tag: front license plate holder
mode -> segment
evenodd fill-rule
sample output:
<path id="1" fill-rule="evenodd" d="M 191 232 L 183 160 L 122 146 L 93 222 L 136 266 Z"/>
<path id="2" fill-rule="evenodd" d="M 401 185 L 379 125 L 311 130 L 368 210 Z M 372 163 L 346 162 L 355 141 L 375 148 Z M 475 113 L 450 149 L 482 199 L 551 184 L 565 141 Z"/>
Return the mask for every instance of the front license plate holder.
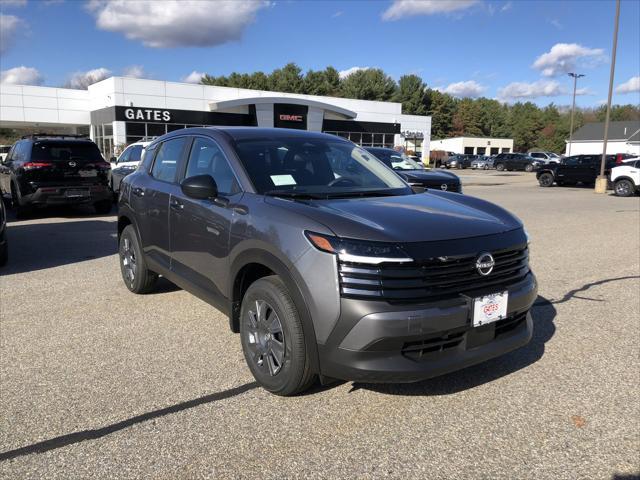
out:
<path id="1" fill-rule="evenodd" d="M 473 327 L 477 327 L 498 321 L 507 317 L 508 291 L 502 291 L 504 292 L 495 293 L 473 298 L 473 314 L 472 321 Z"/>

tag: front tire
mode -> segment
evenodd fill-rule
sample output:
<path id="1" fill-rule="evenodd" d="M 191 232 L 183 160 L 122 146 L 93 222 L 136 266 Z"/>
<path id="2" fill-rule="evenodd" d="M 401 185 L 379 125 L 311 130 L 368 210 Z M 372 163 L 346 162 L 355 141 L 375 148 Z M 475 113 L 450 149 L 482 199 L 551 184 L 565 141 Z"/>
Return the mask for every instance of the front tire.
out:
<path id="1" fill-rule="evenodd" d="M 131 225 L 127 225 L 120 236 L 119 247 L 119 255 L 122 278 L 125 284 L 130 291 L 137 294 L 141 294 L 150 293 L 154 288 L 158 278 L 158 275 L 147 268 L 146 261 L 138 240 L 134 227 Z"/>
<path id="2" fill-rule="evenodd" d="M 550 173 L 542 173 L 538 179 L 540 187 L 550 187 L 552 186 L 554 182 L 554 178 L 552 174 Z"/>
<path id="3" fill-rule="evenodd" d="M 635 191 L 635 187 L 633 183 L 629 180 L 625 179 L 622 179 L 615 182 L 614 187 L 614 191 L 617 196 L 625 197 L 629 197 L 634 195 Z"/>
<path id="4" fill-rule="evenodd" d="M 528 163 L 525 167 L 525 171 L 528 172 L 532 172 L 534 169 L 533 165 L 529 164 Z"/>
<path id="5" fill-rule="evenodd" d="M 298 311 L 286 287 L 280 278 L 276 275 L 261 278 L 250 285 L 243 298 L 240 315 L 240 332 L 243 351 L 248 366 L 257 382 L 266 390 L 277 395 L 287 396 L 302 392 L 310 386 L 315 378 L 310 369 L 309 353 L 306 348 L 302 325 Z"/>

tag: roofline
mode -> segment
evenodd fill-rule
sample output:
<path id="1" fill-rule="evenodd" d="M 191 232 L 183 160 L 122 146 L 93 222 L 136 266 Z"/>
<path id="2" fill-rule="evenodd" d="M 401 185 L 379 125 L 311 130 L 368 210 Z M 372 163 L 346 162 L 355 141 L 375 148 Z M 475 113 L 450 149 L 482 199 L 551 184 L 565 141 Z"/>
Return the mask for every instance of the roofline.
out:
<path id="1" fill-rule="evenodd" d="M 273 96 L 260 96 L 258 97 L 252 97 L 237 99 L 218 101 L 210 101 L 209 104 L 210 111 L 215 111 L 249 105 L 266 104 L 283 103 L 301 105 L 315 107 L 334 112 L 351 119 L 356 117 L 357 113 L 350 110 L 327 103 L 305 98 Z"/>

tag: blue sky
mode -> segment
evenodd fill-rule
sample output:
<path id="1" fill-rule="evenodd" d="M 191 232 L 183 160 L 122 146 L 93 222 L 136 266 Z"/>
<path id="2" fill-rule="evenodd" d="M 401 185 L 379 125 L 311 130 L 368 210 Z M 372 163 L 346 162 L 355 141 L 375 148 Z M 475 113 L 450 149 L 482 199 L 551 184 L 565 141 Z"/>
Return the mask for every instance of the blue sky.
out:
<path id="1" fill-rule="evenodd" d="M 416 73 L 429 85 L 460 96 L 485 96 L 509 101 L 532 100 L 542 105 L 552 102 L 562 105 L 569 104 L 572 85 L 566 70 L 587 74 L 579 83 L 578 105 L 594 106 L 606 101 L 615 4 L 611 1 L 565 1 L 412 0 L 358 1 L 236 1 L 214 3 L 201 0 L 176 4 L 171 0 L 151 3 L 116 0 L 0 0 L 1 18 L 0 69 L 4 83 L 28 83 L 58 86 L 81 79 L 90 71 L 98 78 L 110 74 L 178 81 L 197 71 L 215 75 L 259 70 L 268 71 L 294 61 L 304 69 L 321 69 L 330 64 L 342 72 L 354 67 L 380 67 L 396 79 L 406 73 Z M 636 0 L 622 1 L 614 102 L 640 104 L 639 80 L 640 72 L 640 2 Z"/>

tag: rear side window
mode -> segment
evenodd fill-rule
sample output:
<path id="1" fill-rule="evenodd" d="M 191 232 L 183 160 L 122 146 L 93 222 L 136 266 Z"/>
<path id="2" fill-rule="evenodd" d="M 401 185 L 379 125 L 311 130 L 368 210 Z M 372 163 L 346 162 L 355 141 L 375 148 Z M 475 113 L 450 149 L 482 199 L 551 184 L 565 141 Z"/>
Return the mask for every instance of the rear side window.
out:
<path id="1" fill-rule="evenodd" d="M 181 137 L 163 142 L 159 147 L 151 173 L 153 177 L 159 180 L 167 182 L 175 182 L 177 175 L 179 161 L 187 139 L 187 137 Z"/>
<path id="2" fill-rule="evenodd" d="M 55 142 L 48 141 L 46 142 L 35 142 L 32 147 L 31 158 L 32 161 L 44 161 L 55 162 L 74 161 L 80 163 L 90 163 L 104 161 L 96 144 L 92 142 L 63 142 L 65 141 Z"/>
<path id="3" fill-rule="evenodd" d="M 201 175 L 210 175 L 215 181 L 220 193 L 227 194 L 233 194 L 238 192 L 239 188 L 234 174 L 225 156 L 219 146 L 213 140 L 196 137 L 193 143 L 187 167 L 186 177 Z"/>

